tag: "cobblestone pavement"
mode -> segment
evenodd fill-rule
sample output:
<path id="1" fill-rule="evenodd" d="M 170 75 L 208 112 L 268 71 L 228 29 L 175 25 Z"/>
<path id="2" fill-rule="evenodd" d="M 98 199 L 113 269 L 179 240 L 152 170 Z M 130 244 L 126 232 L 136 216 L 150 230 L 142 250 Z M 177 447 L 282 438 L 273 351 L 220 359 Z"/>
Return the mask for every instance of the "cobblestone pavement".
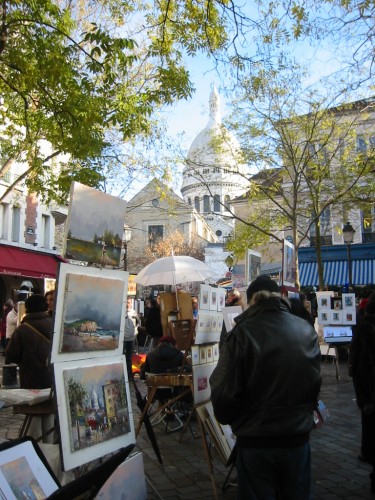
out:
<path id="1" fill-rule="evenodd" d="M 330 421 L 311 433 L 313 490 L 312 500 L 334 500 L 338 499 L 357 500 L 374 498 L 370 491 L 368 475 L 372 467 L 358 460 L 361 433 L 360 424 L 360 414 L 356 406 L 351 379 L 347 376 L 347 367 L 345 363 L 340 363 L 340 380 L 336 378 L 335 366 L 329 361 L 322 361 L 323 383 L 321 393 L 321 398 L 327 406 L 331 416 Z M 181 438 L 182 432 L 166 433 L 163 424 L 153 427 L 163 459 L 163 466 L 160 467 L 143 425 L 137 439 L 136 448 L 142 451 L 148 487 L 148 500 L 165 499 L 181 500 L 210 499 L 214 498 L 212 485 L 201 437 L 195 438 L 189 428 Z M 236 496 L 236 488 L 234 483 L 222 492 L 222 486 L 229 471 L 222 463 L 214 449 L 212 449 L 214 472 L 213 476 L 217 491 L 218 499 L 234 500 Z M 13 414 L 10 408 L 0 410 L 0 438 L 16 438 L 23 416 Z M 134 396 L 134 388 L 131 388 L 133 395 L 133 410 L 137 422 L 139 415 Z M 194 434 L 199 433 L 198 420 L 192 419 L 192 427 Z M 234 470 L 231 475 L 231 480 L 235 483 L 236 475 Z M 137 382 L 141 387 L 143 382 Z M 0 366 L 4 360 L 0 359 Z"/>

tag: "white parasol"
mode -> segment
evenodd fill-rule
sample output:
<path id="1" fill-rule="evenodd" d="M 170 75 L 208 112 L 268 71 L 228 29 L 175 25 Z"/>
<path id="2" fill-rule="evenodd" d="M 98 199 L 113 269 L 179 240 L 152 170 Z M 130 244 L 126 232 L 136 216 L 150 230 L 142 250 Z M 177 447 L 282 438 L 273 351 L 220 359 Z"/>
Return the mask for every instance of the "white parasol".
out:
<path id="1" fill-rule="evenodd" d="M 176 284 L 188 282 L 201 282 L 211 278 L 211 272 L 205 263 L 189 256 L 170 256 L 158 259 L 148 265 L 139 272 L 134 281 L 145 286 L 162 285 L 162 284 L 176 286 Z M 179 309 L 177 296 L 176 292 L 177 305 L 177 309 Z"/>

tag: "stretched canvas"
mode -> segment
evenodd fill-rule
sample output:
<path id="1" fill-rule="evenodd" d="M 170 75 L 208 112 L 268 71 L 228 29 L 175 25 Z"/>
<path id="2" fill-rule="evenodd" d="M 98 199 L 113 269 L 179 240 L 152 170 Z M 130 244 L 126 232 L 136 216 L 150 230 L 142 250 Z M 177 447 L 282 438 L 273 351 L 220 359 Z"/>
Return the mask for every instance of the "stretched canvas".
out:
<path id="1" fill-rule="evenodd" d="M 105 500 L 146 500 L 147 496 L 147 490 L 146 486 L 142 453 L 138 452 L 124 461 L 114 472 L 105 483 L 96 496 L 96 499 Z"/>
<path id="2" fill-rule="evenodd" d="M 54 369 L 63 462 L 64 470 L 68 470 L 103 456 L 135 442 L 134 422 L 128 383 L 125 356 L 112 356 L 99 359 L 92 359 L 69 361 L 54 364 Z"/>
<path id="3" fill-rule="evenodd" d="M 60 487 L 57 481 L 41 453 L 34 447 L 38 444 L 28 438 L 24 438 L 16 440 L 14 446 L 10 443 L 6 443 L 0 451 L 0 498 L 8 500 L 29 499 L 43 499 L 47 498 Z"/>
<path id="4" fill-rule="evenodd" d="M 64 247 L 64 256 L 67 258 L 105 266 L 119 267 L 122 246 L 125 218 L 126 202 L 123 200 L 74 181 L 71 186 L 69 209 L 67 222 L 66 239 Z"/>
<path id="5" fill-rule="evenodd" d="M 52 362 L 77 359 L 81 359 L 111 355 L 122 354 L 126 308 L 127 282 L 128 273 L 121 271 L 85 267 L 62 263 L 60 269 L 58 280 L 56 308 L 52 349 Z"/>

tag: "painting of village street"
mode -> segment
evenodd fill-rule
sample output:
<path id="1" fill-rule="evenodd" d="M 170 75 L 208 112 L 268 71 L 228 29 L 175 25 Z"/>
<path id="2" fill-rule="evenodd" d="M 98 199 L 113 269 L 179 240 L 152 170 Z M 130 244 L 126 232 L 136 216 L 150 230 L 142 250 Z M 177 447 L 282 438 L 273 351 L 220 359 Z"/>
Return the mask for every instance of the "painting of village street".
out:
<path id="1" fill-rule="evenodd" d="M 68 273 L 66 277 L 64 296 L 64 306 L 63 317 L 61 325 L 59 353 L 65 353 L 110 350 L 118 348 L 121 328 L 121 318 L 124 313 L 125 287 L 126 282 L 122 280 Z"/>
<path id="2" fill-rule="evenodd" d="M 131 408 L 127 396 L 124 363 L 120 362 L 79 367 L 63 370 L 63 378 L 68 420 L 70 448 L 72 453 L 130 433 L 131 429 Z"/>
<path id="3" fill-rule="evenodd" d="M 66 258 L 87 262 L 91 264 L 99 264 L 103 266 L 110 266 L 119 267 L 121 251 L 126 205 L 125 201 L 74 181 L 71 187 L 66 244 L 64 254 Z"/>

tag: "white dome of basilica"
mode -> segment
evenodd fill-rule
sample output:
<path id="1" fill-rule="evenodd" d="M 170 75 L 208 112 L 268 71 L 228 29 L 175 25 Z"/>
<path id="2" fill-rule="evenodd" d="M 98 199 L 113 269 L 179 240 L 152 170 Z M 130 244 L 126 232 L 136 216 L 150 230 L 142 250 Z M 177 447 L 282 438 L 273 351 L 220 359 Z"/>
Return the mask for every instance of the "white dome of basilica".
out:
<path id="1" fill-rule="evenodd" d="M 210 214 L 226 218 L 230 215 L 228 211 L 230 200 L 243 194 L 250 187 L 246 176 L 247 168 L 243 161 L 240 145 L 231 132 L 221 124 L 220 97 L 215 87 L 210 93 L 209 104 L 210 113 L 207 125 L 197 136 L 192 143 L 187 156 L 186 165 L 183 171 L 183 180 L 181 190 L 184 200 L 205 216 Z M 216 217 L 217 234 L 220 235 L 220 224 L 224 226 L 221 234 L 232 232 L 228 226 L 228 220 L 220 222 Z M 212 222 L 207 218 L 207 222 L 212 226 Z"/>

